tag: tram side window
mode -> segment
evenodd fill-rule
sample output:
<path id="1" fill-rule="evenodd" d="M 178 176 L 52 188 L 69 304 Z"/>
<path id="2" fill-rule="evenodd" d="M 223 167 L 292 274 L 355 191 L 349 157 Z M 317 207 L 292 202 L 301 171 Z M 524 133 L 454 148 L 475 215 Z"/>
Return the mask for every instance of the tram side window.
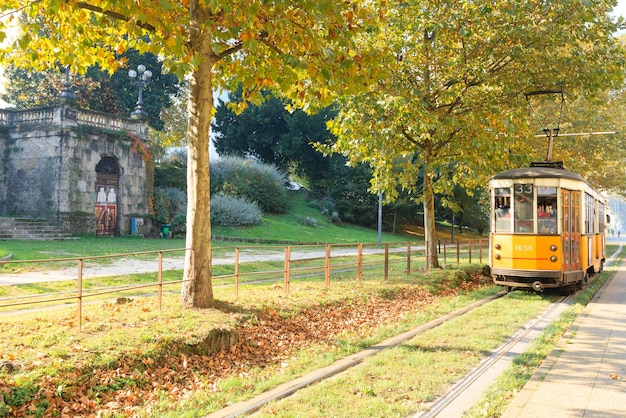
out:
<path id="1" fill-rule="evenodd" d="M 494 188 L 494 195 L 495 203 L 494 201 L 496 223 L 495 232 L 511 232 L 511 217 L 510 213 L 511 203 L 511 192 L 510 188 Z"/>
<path id="2" fill-rule="evenodd" d="M 589 194 L 585 193 L 585 234 L 591 234 L 595 233 L 595 199 Z"/>
<path id="3" fill-rule="evenodd" d="M 598 228 L 598 232 L 600 233 L 604 233 L 605 231 L 606 224 L 605 223 L 606 220 L 605 215 L 605 205 L 599 202 L 598 205 L 599 223 Z"/>
<path id="4" fill-rule="evenodd" d="M 557 191 L 556 187 L 537 187 L 537 208 L 538 230 L 538 234 L 556 234 L 557 232 L 556 224 L 557 204 Z"/>
<path id="5" fill-rule="evenodd" d="M 528 233 L 534 233 L 534 201 L 533 184 L 516 184 L 514 187 L 514 214 L 515 220 L 514 224 L 515 232 Z"/>

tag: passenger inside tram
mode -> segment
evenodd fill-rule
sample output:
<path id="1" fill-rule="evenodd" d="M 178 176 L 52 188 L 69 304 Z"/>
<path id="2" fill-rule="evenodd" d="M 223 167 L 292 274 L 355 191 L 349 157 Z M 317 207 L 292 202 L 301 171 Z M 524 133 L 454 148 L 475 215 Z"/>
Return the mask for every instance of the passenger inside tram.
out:
<path id="1" fill-rule="evenodd" d="M 555 196 L 552 195 L 552 190 L 548 190 L 549 194 L 550 195 L 540 194 L 538 189 L 537 209 L 538 227 L 538 233 L 543 234 L 556 234 L 556 213 Z"/>

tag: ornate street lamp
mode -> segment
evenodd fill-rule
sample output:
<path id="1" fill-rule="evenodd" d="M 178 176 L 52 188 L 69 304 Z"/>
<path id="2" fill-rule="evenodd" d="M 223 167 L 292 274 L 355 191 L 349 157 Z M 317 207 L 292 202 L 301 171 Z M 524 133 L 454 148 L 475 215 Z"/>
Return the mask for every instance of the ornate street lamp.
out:
<path id="1" fill-rule="evenodd" d="M 138 119 L 144 119 L 148 117 L 148 114 L 145 110 L 143 106 L 143 90 L 145 86 L 149 80 L 152 76 L 152 72 L 146 69 L 145 65 L 139 64 L 136 71 L 131 69 L 128 73 L 130 79 L 132 83 L 138 86 L 138 100 L 135 108 L 131 114 L 131 118 Z"/>
<path id="2" fill-rule="evenodd" d="M 72 91 L 71 86 L 72 86 L 69 80 L 70 66 L 68 65 L 65 70 L 65 80 L 62 86 L 63 88 L 61 93 L 57 97 L 60 101 L 65 102 L 74 102 L 76 99 L 76 97 Z"/>

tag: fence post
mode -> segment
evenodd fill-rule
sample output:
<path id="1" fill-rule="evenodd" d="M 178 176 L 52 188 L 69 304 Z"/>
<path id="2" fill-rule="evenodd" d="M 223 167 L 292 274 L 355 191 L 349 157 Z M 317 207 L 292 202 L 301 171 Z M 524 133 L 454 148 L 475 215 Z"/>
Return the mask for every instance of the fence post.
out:
<path id="1" fill-rule="evenodd" d="M 389 243 L 385 243 L 384 246 L 384 281 L 388 281 L 389 258 Z"/>
<path id="2" fill-rule="evenodd" d="M 238 246 L 235 249 L 235 258 L 234 275 L 235 295 L 235 301 L 238 301 L 238 296 L 239 276 L 239 254 L 240 250 Z"/>
<path id="3" fill-rule="evenodd" d="M 325 287 L 328 288 L 330 287 L 330 262 L 331 250 L 331 246 L 330 244 L 326 244 L 325 263 Z"/>
<path id="4" fill-rule="evenodd" d="M 77 311 L 78 319 L 77 317 L 78 331 L 79 336 L 82 331 L 82 280 L 83 264 L 83 260 L 81 257 L 78 261 L 78 269 L 77 292 Z"/>
<path id="5" fill-rule="evenodd" d="M 290 246 L 286 246 L 285 249 L 284 273 L 284 296 L 288 296 L 289 294 L 290 271 Z"/>
<path id="6" fill-rule="evenodd" d="M 407 266 L 406 273 L 408 277 L 411 273 L 411 243 L 409 242 L 407 242 Z"/>
<path id="7" fill-rule="evenodd" d="M 483 239 L 481 239 L 477 242 L 479 242 L 479 263 L 482 264 L 483 246 Z"/>
<path id="8" fill-rule="evenodd" d="M 443 248 L 443 253 L 444 265 L 447 264 L 446 255 L 446 247 L 447 245 L 444 241 Z"/>
<path id="9" fill-rule="evenodd" d="M 456 239 L 456 256 L 457 254 L 456 261 L 457 265 L 460 265 L 460 244 L 459 239 Z"/>
<path id="10" fill-rule="evenodd" d="M 472 240 L 468 240 L 469 258 L 469 264 L 473 263 L 472 262 Z"/>
<path id="11" fill-rule="evenodd" d="M 160 250 L 158 253 L 158 306 L 158 310 L 160 311 L 162 307 L 162 290 L 163 286 L 162 269 L 162 264 L 163 258 L 162 253 Z"/>
<path id="12" fill-rule="evenodd" d="M 360 242 L 357 246 L 357 280 L 360 284 L 362 280 L 362 254 L 363 246 Z"/>
<path id="13" fill-rule="evenodd" d="M 441 252 L 441 240 L 438 240 L 437 243 L 438 250 L 438 254 L 442 253 Z"/>

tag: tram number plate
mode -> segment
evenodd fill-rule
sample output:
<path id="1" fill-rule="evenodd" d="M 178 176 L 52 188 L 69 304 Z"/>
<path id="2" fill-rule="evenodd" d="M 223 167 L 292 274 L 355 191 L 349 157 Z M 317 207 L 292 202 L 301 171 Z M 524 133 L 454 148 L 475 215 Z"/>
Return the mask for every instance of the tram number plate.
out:
<path id="1" fill-rule="evenodd" d="M 516 244 L 514 248 L 515 248 L 516 251 L 533 252 L 534 250 L 534 245 L 528 244 Z"/>

